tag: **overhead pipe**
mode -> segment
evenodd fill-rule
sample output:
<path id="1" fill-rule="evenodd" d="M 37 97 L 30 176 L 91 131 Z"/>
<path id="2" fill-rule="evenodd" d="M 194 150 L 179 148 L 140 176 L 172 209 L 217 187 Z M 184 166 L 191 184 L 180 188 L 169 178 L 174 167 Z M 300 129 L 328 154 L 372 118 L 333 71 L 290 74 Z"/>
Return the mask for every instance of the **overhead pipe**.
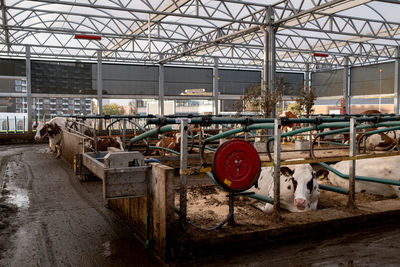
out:
<path id="1" fill-rule="evenodd" d="M 210 117 L 205 117 L 201 118 L 194 118 L 190 119 L 190 124 L 249 124 L 249 120 L 252 123 L 273 123 L 274 119 L 272 118 L 232 118 Z M 343 117 L 326 117 L 304 118 L 285 118 L 282 120 L 283 124 L 302 123 L 310 123 L 314 124 L 336 122 L 347 122 L 350 120 L 350 116 L 345 116 Z M 396 116 L 392 116 L 388 117 L 381 116 L 380 115 L 378 119 L 375 115 L 374 117 L 363 117 L 357 118 L 357 122 L 375 122 L 375 123 L 380 121 L 384 122 L 393 121 L 400 121 L 400 117 Z M 180 120 L 179 119 L 163 118 L 153 118 L 147 120 L 147 124 L 160 124 L 161 122 L 165 124 L 179 124 Z"/>

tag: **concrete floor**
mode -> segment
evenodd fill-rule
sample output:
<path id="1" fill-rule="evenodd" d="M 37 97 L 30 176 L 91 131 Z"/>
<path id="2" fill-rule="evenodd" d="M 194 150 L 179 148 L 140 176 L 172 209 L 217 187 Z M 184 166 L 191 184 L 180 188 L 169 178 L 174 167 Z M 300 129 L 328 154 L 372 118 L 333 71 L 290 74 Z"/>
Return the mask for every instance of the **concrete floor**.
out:
<path id="1" fill-rule="evenodd" d="M 46 145 L 14 145 L 0 147 L 0 266 L 156 266 L 162 264 L 144 249 L 143 245 L 136 241 L 131 231 L 121 219 L 105 207 L 105 203 L 102 199 L 100 182 L 78 182 L 71 169 L 63 160 L 55 159 L 54 154 L 49 152 Z M 380 228 L 370 229 L 356 233 L 325 236 L 319 239 L 292 241 L 249 249 L 244 244 L 242 249 L 195 259 L 177 260 L 170 265 L 227 266 L 246 265 L 255 266 L 400 266 L 400 229 L 396 224 Z"/>
<path id="2" fill-rule="evenodd" d="M 161 265 L 143 247 L 140 243 L 136 242 L 129 228 L 111 211 L 106 208 L 101 193 L 101 182 L 92 182 L 80 183 L 75 177 L 71 168 L 61 159 L 55 159 L 54 154 L 49 152 L 46 145 L 12 145 L 14 146 L 0 146 L 2 191 L 0 239 L 0 266 L 124 266 Z"/>

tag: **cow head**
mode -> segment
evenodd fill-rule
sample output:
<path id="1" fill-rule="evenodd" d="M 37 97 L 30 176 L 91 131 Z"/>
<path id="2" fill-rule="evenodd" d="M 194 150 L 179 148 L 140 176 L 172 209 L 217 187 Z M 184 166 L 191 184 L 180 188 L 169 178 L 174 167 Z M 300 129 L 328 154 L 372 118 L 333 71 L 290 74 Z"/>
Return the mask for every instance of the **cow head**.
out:
<path id="1" fill-rule="evenodd" d="M 48 134 L 48 124 L 46 122 L 42 121 L 37 125 L 36 130 L 36 134 L 34 138 L 37 142 L 38 141 L 42 138 Z"/>
<path id="2" fill-rule="evenodd" d="M 325 170 L 313 171 L 312 166 L 308 165 L 299 165 L 293 170 L 287 167 L 281 167 L 281 173 L 286 177 L 285 181 L 289 183 L 286 188 L 293 192 L 294 198 L 294 204 L 299 211 L 304 211 L 310 209 L 310 205 L 313 195 L 319 198 L 319 191 L 318 187 L 317 178 L 322 178 L 328 176 L 329 172 Z"/>
<path id="3" fill-rule="evenodd" d="M 50 123 L 40 122 L 36 129 L 36 134 L 34 138 L 37 141 L 48 135 L 51 137 L 56 136 L 54 135 L 60 134 L 62 130 L 61 129 L 58 125 L 54 123 L 55 124 Z"/>

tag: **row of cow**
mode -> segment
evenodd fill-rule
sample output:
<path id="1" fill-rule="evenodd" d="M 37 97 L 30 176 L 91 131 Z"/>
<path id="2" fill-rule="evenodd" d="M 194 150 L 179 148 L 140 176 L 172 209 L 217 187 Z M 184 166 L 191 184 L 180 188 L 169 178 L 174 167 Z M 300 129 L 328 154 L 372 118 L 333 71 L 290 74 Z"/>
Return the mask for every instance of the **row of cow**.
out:
<path id="1" fill-rule="evenodd" d="M 280 184 L 280 207 L 289 211 L 294 212 L 312 211 L 317 209 L 320 194 L 318 180 L 328 177 L 329 181 L 335 186 L 345 189 L 349 189 L 349 181 L 340 177 L 334 173 L 323 169 L 315 172 L 310 164 L 304 164 L 300 165 L 294 165 L 291 168 L 287 167 L 281 167 Z M 358 160 L 356 164 L 356 176 L 368 176 L 378 178 L 382 178 L 395 181 L 400 181 L 400 177 L 397 171 L 400 165 L 400 155 L 386 158 L 375 158 Z M 386 197 L 400 197 L 400 186 L 393 185 L 360 181 L 356 181 L 356 192 L 362 192 L 379 195 Z M 273 167 L 262 167 L 257 186 L 252 187 L 248 192 L 254 192 L 263 195 L 273 197 L 274 193 L 273 171 Z M 349 161 L 342 161 L 330 166 L 344 174 L 349 174 Z M 266 203 L 256 202 L 255 207 L 267 213 L 273 212 L 273 205 Z"/>
<path id="2" fill-rule="evenodd" d="M 291 167 L 282 167 L 280 181 L 281 203 L 281 207 L 292 212 L 299 212 L 313 210 L 317 209 L 320 193 L 318 183 L 318 178 L 328 177 L 331 183 L 336 186 L 347 189 L 348 187 L 348 181 L 339 177 L 335 174 L 324 170 L 320 170 L 316 173 L 310 164 L 304 164 Z M 357 163 L 356 175 L 379 177 L 388 179 L 399 180 L 396 170 L 400 164 L 400 156 L 395 157 L 359 160 Z M 78 130 L 76 121 L 59 117 L 57 117 L 46 123 L 40 123 L 36 130 L 35 140 L 38 140 L 45 136 L 49 137 L 56 150 L 58 158 L 61 154 L 61 132 L 70 129 Z M 386 196 L 396 196 L 400 197 L 400 187 L 396 186 L 380 184 L 373 184 L 365 182 L 356 181 L 356 192 L 364 192 Z M 264 195 L 273 196 L 273 171 L 272 167 L 262 167 L 257 187 L 253 187 L 249 191 L 258 193 Z M 123 145 L 119 137 L 103 137 L 97 139 L 97 151 L 105 151 L 110 146 L 119 148 L 123 151 Z M 180 133 L 167 135 L 163 144 L 168 148 L 174 150 L 179 150 L 180 140 Z M 349 167 L 349 161 L 344 161 L 331 166 L 343 173 L 348 173 Z M 270 204 L 259 203 L 255 206 L 265 212 L 272 212 L 274 207 Z M 93 139 L 89 139 L 85 146 L 93 149 L 95 144 Z M 161 140 L 156 146 L 162 146 Z M 90 121 L 87 126 L 90 128 Z"/>
<path id="3" fill-rule="evenodd" d="M 280 207 L 289 211 L 294 212 L 312 211 L 317 209 L 320 193 L 318 179 L 328 178 L 332 185 L 345 189 L 349 189 L 349 181 L 340 177 L 336 174 L 323 169 L 315 172 L 310 164 L 303 164 L 301 165 L 293 165 L 291 168 L 287 167 L 281 167 L 280 184 Z M 400 181 L 397 170 L 400 165 L 400 155 L 388 158 L 382 158 L 364 159 L 357 161 L 356 175 L 361 176 L 367 176 L 386 179 L 396 181 Z M 360 181 L 356 181 L 356 192 L 362 192 L 379 195 L 387 197 L 400 197 L 400 186 Z M 391 132 L 375 134 L 366 139 L 366 148 L 369 150 L 388 150 L 393 148 L 400 137 L 400 131 L 391 131 Z M 262 167 L 257 185 L 247 191 L 273 197 L 274 194 L 273 167 Z M 349 134 L 344 133 L 327 136 L 323 140 L 328 140 L 343 143 L 349 143 Z M 343 161 L 330 166 L 338 171 L 345 174 L 349 174 L 349 161 Z M 273 212 L 273 205 L 269 203 L 256 202 L 254 206 L 267 213 Z M 300 126 L 299 124 L 290 124 L 282 127 L 282 132 L 289 132 Z M 277 117 L 298 118 L 292 112 L 283 112 Z M 368 110 L 362 113 L 366 115 L 380 114 L 379 110 Z M 357 134 L 357 141 L 359 141 L 363 134 Z M 327 132 L 336 129 L 324 129 L 323 132 Z M 366 131 L 371 131 L 376 130 L 376 128 L 371 128 Z"/>
<path id="4" fill-rule="evenodd" d="M 117 136 L 115 137 L 110 136 L 94 137 L 94 125 L 93 121 L 89 119 L 83 123 L 71 118 L 60 117 L 56 117 L 47 122 L 41 122 L 37 125 L 36 130 L 36 134 L 34 138 L 37 141 L 41 140 L 44 137 L 48 136 L 52 145 L 53 145 L 58 159 L 61 155 L 62 147 L 62 131 L 71 131 L 80 132 L 88 137 L 84 145 L 87 150 L 107 151 L 107 147 L 114 147 L 124 151 L 124 147 L 121 138 Z"/>

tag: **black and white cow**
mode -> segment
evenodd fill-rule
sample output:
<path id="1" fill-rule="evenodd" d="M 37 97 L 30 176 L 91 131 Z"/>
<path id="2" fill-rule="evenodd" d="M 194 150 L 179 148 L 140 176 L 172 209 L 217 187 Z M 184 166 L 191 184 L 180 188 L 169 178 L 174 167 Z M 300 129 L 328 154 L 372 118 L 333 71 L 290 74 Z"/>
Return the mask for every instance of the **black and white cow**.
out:
<path id="1" fill-rule="evenodd" d="M 387 179 L 396 181 L 400 181 L 398 169 L 400 165 L 400 156 L 392 156 L 394 157 L 376 158 L 356 160 L 356 175 Z M 360 181 L 356 181 L 355 188 L 356 192 L 363 192 L 389 197 L 400 197 L 400 186 Z M 330 172 L 328 177 L 330 182 L 334 185 L 345 189 L 349 189 L 348 179 L 344 179 L 331 172 Z M 349 174 L 349 161 L 343 161 L 330 166 L 344 174 Z"/>
<path id="2" fill-rule="evenodd" d="M 61 135 L 63 130 L 64 132 L 66 125 L 67 121 L 66 118 L 60 117 L 56 117 L 47 122 L 40 122 L 37 127 L 36 130 L 36 134 L 34 138 L 37 142 L 41 139 L 46 136 L 49 136 L 50 141 L 50 145 L 54 145 L 56 154 L 58 159 L 61 155 L 61 149 L 62 145 L 61 143 L 62 135 Z"/>
<path id="3" fill-rule="evenodd" d="M 304 164 L 300 165 L 293 165 L 293 167 L 281 167 L 280 186 L 280 207 L 292 212 L 303 212 L 317 209 L 320 193 L 317 178 L 320 177 L 324 177 L 328 175 L 328 171 L 324 170 L 320 170 L 316 172 L 313 170 L 310 164 Z M 247 191 L 255 193 L 268 196 L 273 197 L 274 193 L 273 172 L 273 167 L 262 167 L 258 183 L 258 188 L 253 187 Z M 254 206 L 267 213 L 273 213 L 273 205 L 266 203 L 266 204 L 258 202 Z"/>

